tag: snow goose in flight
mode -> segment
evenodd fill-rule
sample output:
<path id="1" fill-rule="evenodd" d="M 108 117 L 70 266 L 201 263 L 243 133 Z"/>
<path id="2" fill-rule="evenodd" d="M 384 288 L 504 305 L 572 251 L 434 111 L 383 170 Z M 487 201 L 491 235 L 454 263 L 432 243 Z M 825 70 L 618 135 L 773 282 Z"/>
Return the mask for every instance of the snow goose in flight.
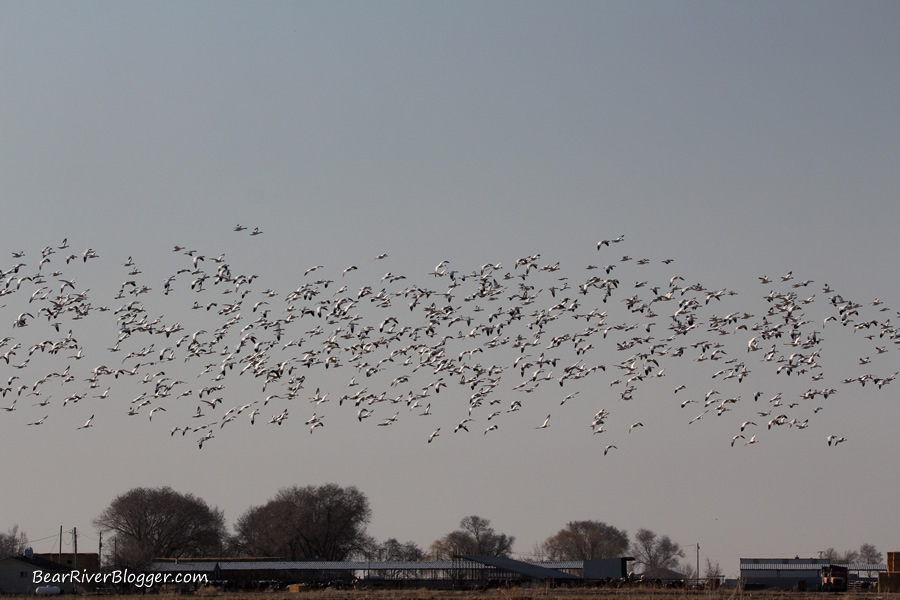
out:
<path id="1" fill-rule="evenodd" d="M 393 416 L 386 419 L 377 425 L 382 426 L 388 426 L 392 424 L 397 421 L 398 418 L 400 413 L 398 412 L 393 415 Z"/>

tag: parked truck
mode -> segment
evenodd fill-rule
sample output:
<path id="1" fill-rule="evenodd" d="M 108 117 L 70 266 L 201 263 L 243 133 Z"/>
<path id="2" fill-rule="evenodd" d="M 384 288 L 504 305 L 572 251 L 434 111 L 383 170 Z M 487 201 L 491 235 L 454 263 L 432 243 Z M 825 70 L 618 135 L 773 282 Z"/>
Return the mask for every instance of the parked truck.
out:
<path id="1" fill-rule="evenodd" d="M 821 587 L 822 591 L 842 592 L 846 592 L 848 588 L 848 567 L 840 565 L 827 565 L 822 568 L 821 575 Z"/>

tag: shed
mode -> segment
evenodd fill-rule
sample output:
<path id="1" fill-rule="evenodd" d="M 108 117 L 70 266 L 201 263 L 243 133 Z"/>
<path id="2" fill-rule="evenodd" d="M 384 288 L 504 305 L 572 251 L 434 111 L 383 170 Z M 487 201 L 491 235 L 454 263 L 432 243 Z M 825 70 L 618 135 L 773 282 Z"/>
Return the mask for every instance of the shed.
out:
<path id="1" fill-rule="evenodd" d="M 65 593 L 74 593 L 76 584 L 72 579 L 71 569 L 52 561 L 33 556 L 19 555 L 5 558 L 0 561 L 0 594 L 22 594 L 29 595 L 33 594 L 36 588 L 42 585 L 53 585 L 58 587 Z M 51 583 L 36 582 L 35 577 L 41 578 L 49 575 L 55 580 Z"/>
<path id="2" fill-rule="evenodd" d="M 783 558 L 740 558 L 740 576 L 742 585 L 745 589 L 762 588 L 795 589 L 813 591 L 818 589 L 821 581 L 821 568 L 831 563 L 829 559 L 799 558 L 788 559 Z"/>

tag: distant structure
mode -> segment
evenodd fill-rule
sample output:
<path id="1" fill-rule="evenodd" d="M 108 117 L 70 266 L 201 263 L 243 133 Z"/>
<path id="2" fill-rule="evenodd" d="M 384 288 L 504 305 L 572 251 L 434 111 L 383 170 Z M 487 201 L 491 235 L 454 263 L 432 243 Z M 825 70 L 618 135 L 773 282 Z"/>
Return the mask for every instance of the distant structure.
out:
<path id="1" fill-rule="evenodd" d="M 80 552 L 76 554 L 72 553 L 33 553 L 34 557 L 54 562 L 69 569 L 77 568 L 80 571 L 91 573 L 98 573 L 100 570 L 100 557 L 98 553 L 84 553 Z"/>
<path id="2" fill-rule="evenodd" d="M 44 575 L 57 573 L 62 574 L 69 574 L 72 568 L 32 555 L 18 555 L 0 559 L 0 595 L 32 595 L 41 584 L 34 583 L 34 573 L 39 571 Z M 54 583 L 53 585 L 59 587 L 61 592 L 68 594 L 76 592 L 74 583 Z"/>
<path id="3" fill-rule="evenodd" d="M 841 566 L 847 570 L 850 585 L 864 585 L 874 584 L 874 580 L 862 577 L 862 573 L 885 570 L 885 565 L 860 563 L 836 564 L 825 558 L 796 558 L 740 558 L 740 583 L 744 590 L 749 590 L 771 588 L 800 591 L 818 591 L 822 589 L 823 569 L 833 566 Z"/>
<path id="4" fill-rule="evenodd" d="M 583 561 L 555 561 L 535 562 L 493 557 L 459 555 L 450 560 L 432 561 L 285 561 L 274 559 L 243 559 L 225 558 L 174 560 L 159 560 L 149 565 L 148 572 L 206 574 L 208 583 L 228 589 L 259 589 L 263 586 L 291 586 L 301 588 L 332 586 L 405 588 L 468 589 L 514 584 L 566 585 L 587 583 L 618 585 L 626 582 L 630 557 Z"/>

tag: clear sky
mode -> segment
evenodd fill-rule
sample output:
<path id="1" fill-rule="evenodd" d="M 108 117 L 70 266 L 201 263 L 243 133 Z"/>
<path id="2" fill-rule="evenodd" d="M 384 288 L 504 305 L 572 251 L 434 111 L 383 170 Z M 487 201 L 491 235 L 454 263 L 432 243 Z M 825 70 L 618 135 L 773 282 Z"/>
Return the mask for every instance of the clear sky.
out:
<path id="1" fill-rule="evenodd" d="M 19 524 L 39 552 L 56 550 L 58 526 L 79 531 L 79 551 L 97 548 L 92 521 L 115 496 L 135 486 L 172 486 L 221 508 L 230 522 L 283 487 L 334 482 L 361 488 L 372 504 L 371 535 L 428 545 L 475 513 L 515 539 L 521 557 L 572 520 L 596 519 L 633 533 L 644 527 L 666 535 L 736 576 L 740 556 L 816 556 L 824 548 L 899 550 L 896 385 L 876 386 L 899 369 L 894 334 L 900 297 L 895 271 L 900 180 L 900 71 L 900 5 L 888 2 L 167 2 L 48 2 L 0 4 L 0 204 L 4 215 L 0 320 L 9 362 L 0 361 L 0 383 L 8 387 L 0 417 L 4 462 L 0 530 Z M 284 336 L 257 364 L 292 366 L 304 386 L 288 399 L 288 376 L 262 389 L 262 378 L 241 372 L 253 343 L 228 358 L 246 333 L 268 342 L 290 307 L 345 311 L 342 318 L 305 314 L 282 326 Z M 761 334 L 786 314 L 767 316 L 769 292 L 792 297 L 803 345 Z M 368 343 L 391 333 L 390 316 L 400 336 L 355 359 L 350 336 L 371 325 Z M 671 340 L 678 303 L 693 298 L 697 327 Z M 136 330 L 112 353 L 120 331 L 143 321 L 183 329 L 170 335 Z M 518 306 L 523 318 L 489 334 L 489 314 Z M 464 370 L 435 372 L 440 357 L 413 371 L 447 334 L 443 357 Z M 374 396 L 372 418 L 359 421 L 350 396 L 363 389 Z M 473 409 L 469 431 L 452 432 L 490 376 L 499 380 Z M 198 341 L 215 355 L 187 357 L 189 342 L 175 343 L 199 330 Z M 138 375 L 100 375 L 95 389 L 86 380 L 97 366 L 132 370 Z M 221 264 L 253 281 L 211 283 Z M 601 284 L 578 290 L 593 277 L 619 280 L 607 303 Z M 212 410 L 197 396 L 218 383 L 222 403 Z M 556 385 L 565 368 L 575 363 L 589 374 Z M 41 341 L 60 342 L 74 335 L 61 351 L 29 350 Z M 302 366 L 306 351 L 341 364 Z M 368 378 L 366 367 L 414 343 Z M 592 434 L 591 421 L 600 409 L 608 413 L 603 433 Z M 171 428 L 206 423 L 208 430 L 170 436 Z M 37 311 L 68 295 L 55 319 Z M 437 335 L 410 333 L 432 316 Z M 672 301 L 653 302 L 677 275 Z M 405 399 L 425 389 L 431 394 L 412 410 Z M 253 405 L 222 427 L 226 410 Z M 312 434 L 304 423 L 315 413 L 325 420 Z M 174 385 L 170 396 L 153 398 L 160 382 Z M 543 355 L 558 362 L 518 370 Z M 285 409 L 290 416 L 280 427 L 267 422 Z M 552 316 L 535 339 L 537 315 Z M 412 288 L 428 291 L 411 310 Z M 213 428 L 215 437 L 198 449 L 198 438 Z M 288 298 L 305 285 L 315 296 Z M 218 382 L 222 362 L 236 362 Z M 235 318 L 220 341 L 214 333 Z M 396 424 L 376 426 L 399 411 Z M 829 447 L 830 434 L 847 440 Z"/>

